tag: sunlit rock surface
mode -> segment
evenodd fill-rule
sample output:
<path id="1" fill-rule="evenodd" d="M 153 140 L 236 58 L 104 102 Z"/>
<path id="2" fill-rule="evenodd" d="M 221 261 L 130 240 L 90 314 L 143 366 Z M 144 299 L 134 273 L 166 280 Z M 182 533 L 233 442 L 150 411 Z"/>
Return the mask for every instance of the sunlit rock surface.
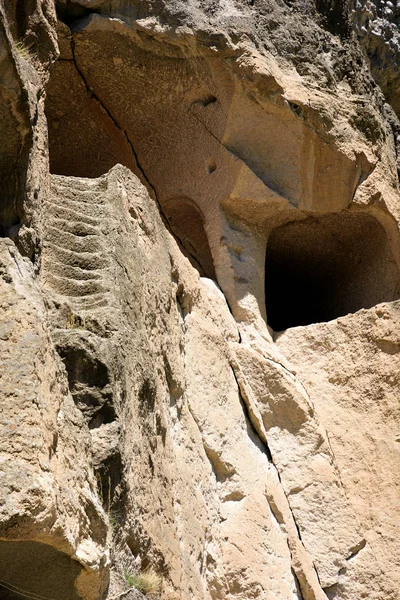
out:
<path id="1" fill-rule="evenodd" d="M 157 598 L 161 600 L 397 600 L 400 581 L 398 527 L 399 487 L 399 320 L 400 280 L 398 158 L 398 18 L 397 2 L 294 0 L 209 1 L 37 0 L 27 3 L 1 0 L 0 5 L 0 191 L 1 415 L 0 458 L 0 597 L 89 600 Z M 153 577 L 152 587 L 144 588 L 136 576 Z"/>

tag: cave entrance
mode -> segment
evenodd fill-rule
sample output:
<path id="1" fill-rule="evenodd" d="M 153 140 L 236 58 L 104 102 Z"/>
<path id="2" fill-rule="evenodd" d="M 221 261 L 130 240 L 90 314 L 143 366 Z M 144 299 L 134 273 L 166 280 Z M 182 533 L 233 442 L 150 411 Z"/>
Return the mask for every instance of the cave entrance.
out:
<path id="1" fill-rule="evenodd" d="M 275 331 L 281 331 L 287 328 L 332 320 L 363 308 L 369 308 L 381 302 L 391 301 L 398 298 L 400 272 L 391 252 L 385 230 L 374 217 L 360 213 L 341 213 L 308 218 L 282 225 L 273 230 L 268 239 L 265 270 L 265 294 L 268 325 Z"/>
<path id="2" fill-rule="evenodd" d="M 75 587 L 76 580 L 82 569 L 81 565 L 63 553 L 46 544 L 30 541 L 0 541 L 0 599 L 5 600 L 21 600 L 21 598 L 41 598 L 51 600 L 82 600 Z"/>

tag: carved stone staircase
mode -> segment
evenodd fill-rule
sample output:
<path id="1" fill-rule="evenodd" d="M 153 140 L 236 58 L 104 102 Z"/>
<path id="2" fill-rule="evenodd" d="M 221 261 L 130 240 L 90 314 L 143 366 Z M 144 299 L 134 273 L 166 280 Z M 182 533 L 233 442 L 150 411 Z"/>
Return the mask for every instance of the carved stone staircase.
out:
<path id="1" fill-rule="evenodd" d="M 104 201 L 104 181 L 97 179 L 92 180 L 51 175 L 51 193 L 44 211 L 46 218 L 43 229 L 42 280 L 44 286 L 61 301 L 67 302 L 73 310 L 79 312 L 104 307 L 109 303 L 110 285 L 109 261 L 105 241 L 110 222 L 107 206 Z"/>

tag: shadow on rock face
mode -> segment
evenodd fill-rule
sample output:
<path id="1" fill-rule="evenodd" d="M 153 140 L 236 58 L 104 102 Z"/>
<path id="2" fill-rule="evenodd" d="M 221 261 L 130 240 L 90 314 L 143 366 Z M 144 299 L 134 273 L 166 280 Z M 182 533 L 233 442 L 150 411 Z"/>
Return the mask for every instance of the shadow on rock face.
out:
<path id="1" fill-rule="evenodd" d="M 132 171 L 136 171 L 136 166 L 129 140 L 107 111 L 86 87 L 84 79 L 80 75 L 72 60 L 59 61 L 53 68 L 47 92 L 46 113 L 49 129 L 50 167 L 52 173 L 63 175 L 83 177 L 98 177 L 109 171 L 115 164 L 119 163 L 129 167 Z"/>
<path id="2" fill-rule="evenodd" d="M 195 204 L 188 199 L 184 198 L 175 198 L 168 201 L 164 204 L 164 213 L 168 218 L 172 232 L 176 235 L 193 266 L 199 270 L 200 274 L 215 280 L 216 278 L 212 255 L 204 225 L 204 220 Z"/>
<path id="3" fill-rule="evenodd" d="M 65 554 L 45 544 L 30 541 L 10 542 L 0 541 L 0 599 L 5 600 L 21 600 L 21 598 L 44 598 L 48 600 L 82 600 L 75 587 L 75 582 L 82 569 L 80 565 Z"/>

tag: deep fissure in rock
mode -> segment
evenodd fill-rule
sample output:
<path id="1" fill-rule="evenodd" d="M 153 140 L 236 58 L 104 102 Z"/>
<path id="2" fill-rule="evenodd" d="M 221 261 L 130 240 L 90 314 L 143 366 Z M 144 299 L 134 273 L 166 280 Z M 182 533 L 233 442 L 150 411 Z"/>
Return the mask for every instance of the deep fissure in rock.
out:
<path id="1" fill-rule="evenodd" d="M 379 303 L 393 300 L 399 297 L 399 270 L 390 248 L 385 230 L 373 216 L 360 213 L 342 213 L 308 218 L 283 225 L 273 230 L 268 239 L 265 272 L 265 293 L 268 325 L 277 332 L 291 327 L 329 321 L 364 308 L 370 308 Z"/>

